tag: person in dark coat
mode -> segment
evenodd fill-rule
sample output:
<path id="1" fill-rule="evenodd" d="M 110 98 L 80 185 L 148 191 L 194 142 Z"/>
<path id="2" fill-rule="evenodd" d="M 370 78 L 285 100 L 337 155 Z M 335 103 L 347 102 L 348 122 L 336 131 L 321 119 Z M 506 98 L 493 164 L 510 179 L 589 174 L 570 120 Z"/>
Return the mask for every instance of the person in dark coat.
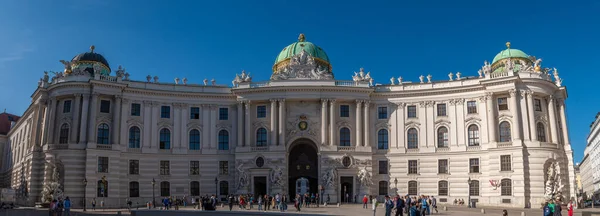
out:
<path id="1" fill-rule="evenodd" d="M 562 216 L 562 212 L 560 211 L 562 211 L 561 202 L 556 202 L 554 209 L 554 216 Z"/>

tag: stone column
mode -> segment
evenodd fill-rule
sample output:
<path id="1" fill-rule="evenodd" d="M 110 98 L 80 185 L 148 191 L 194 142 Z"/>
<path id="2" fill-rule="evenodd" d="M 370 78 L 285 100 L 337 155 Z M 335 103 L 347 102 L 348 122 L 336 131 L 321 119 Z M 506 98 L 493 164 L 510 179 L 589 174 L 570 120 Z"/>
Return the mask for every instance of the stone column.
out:
<path id="1" fill-rule="evenodd" d="M 565 149 L 567 149 L 567 145 L 569 149 L 570 147 L 570 142 L 567 125 L 566 115 L 566 111 L 564 99 L 560 99 L 559 101 L 560 111 L 561 124 L 562 128 L 563 140 L 563 144 L 565 145 Z"/>
<path id="2" fill-rule="evenodd" d="M 364 146 L 371 146 L 370 140 L 371 134 L 369 134 L 370 125 L 370 121 L 369 121 L 371 116 L 370 113 L 370 101 L 366 100 L 365 102 L 364 100 L 364 125 L 362 126 L 364 130 L 364 138 L 365 136 L 364 142 Z"/>
<path id="3" fill-rule="evenodd" d="M 388 145 L 388 149 L 397 148 L 398 148 L 397 139 L 397 132 L 396 134 L 398 122 L 397 117 L 398 113 L 396 111 L 396 104 L 394 103 L 389 103 L 388 106 L 389 114 L 389 118 L 388 122 L 390 125 L 388 132 L 389 140 Z"/>
<path id="4" fill-rule="evenodd" d="M 333 99 L 329 99 L 330 103 L 330 111 L 329 115 L 330 119 L 330 131 L 329 135 L 330 141 L 329 145 L 335 145 L 336 141 L 336 125 L 335 127 L 336 122 L 335 120 L 336 116 L 335 107 L 336 107 L 335 102 L 337 100 Z"/>
<path id="5" fill-rule="evenodd" d="M 70 129 L 70 143 L 77 143 L 77 136 L 79 127 L 80 115 L 85 112 L 80 111 L 81 101 L 81 94 L 77 93 L 75 94 L 74 95 L 74 106 L 72 110 L 71 108 L 72 118 L 73 120 L 72 125 Z"/>
<path id="6" fill-rule="evenodd" d="M 327 106 L 328 100 L 326 99 L 321 99 L 321 139 L 321 143 L 322 145 L 326 145 L 327 141 Z"/>
<path id="7" fill-rule="evenodd" d="M 173 129 L 171 131 L 171 136 L 172 140 L 171 147 L 172 149 L 176 149 L 180 148 L 181 144 L 182 137 L 176 134 L 180 133 L 181 129 L 181 119 L 180 121 L 181 113 L 181 107 L 179 103 L 173 103 L 171 107 L 172 107 L 173 113 L 172 118 L 173 126 L 172 124 Z"/>
<path id="8" fill-rule="evenodd" d="M 249 101 L 245 101 L 245 119 L 246 119 L 244 123 L 245 123 L 245 146 L 252 146 L 251 137 L 251 123 L 250 119 L 251 119 L 250 113 L 251 107 L 251 102 Z"/>
<path id="9" fill-rule="evenodd" d="M 211 147 L 217 149 L 217 134 L 218 132 L 216 127 L 218 118 L 217 120 L 218 112 L 217 113 L 218 106 L 216 105 L 210 105 L 210 119 L 211 121 L 209 125 L 208 125 L 210 129 L 210 141 Z"/>
<path id="10" fill-rule="evenodd" d="M 47 144 L 48 136 L 48 128 L 50 127 L 48 117 L 49 119 L 50 112 L 50 108 L 52 105 L 52 101 L 49 99 L 45 101 L 45 105 L 44 114 L 43 119 L 44 117 L 43 124 L 44 125 L 43 127 L 41 145 L 43 145 Z"/>
<path id="11" fill-rule="evenodd" d="M 420 126 L 418 129 L 418 148 L 422 148 L 427 146 L 426 142 L 427 138 L 426 139 L 427 133 L 427 103 L 429 103 L 429 101 L 422 101 L 420 102 L 419 103 L 419 107 L 417 115 L 419 122 Z"/>
<path id="12" fill-rule="evenodd" d="M 426 117 L 427 132 L 425 133 L 427 134 L 423 139 L 425 140 L 425 144 L 426 148 L 435 147 L 437 143 L 435 139 L 437 137 L 435 131 L 435 111 L 434 106 L 435 108 L 436 104 L 434 101 L 428 101 L 428 103 L 426 109 L 427 112 Z"/>
<path id="13" fill-rule="evenodd" d="M 405 133 L 406 135 L 405 128 L 405 109 L 404 109 L 406 105 L 405 103 L 397 103 L 397 107 L 396 109 L 398 121 L 398 123 L 396 127 L 396 131 L 393 131 L 393 133 L 397 133 L 398 144 L 398 148 L 403 149 L 405 148 L 405 142 L 406 144 L 405 137 Z"/>
<path id="14" fill-rule="evenodd" d="M 79 143 L 82 144 L 87 142 L 88 121 L 89 111 L 89 101 L 90 95 L 88 94 L 83 94 L 82 97 L 83 101 L 81 111 L 81 124 L 78 126 L 80 127 L 79 132 Z"/>
<path id="15" fill-rule="evenodd" d="M 180 113 L 181 122 L 180 123 L 180 128 L 179 128 L 181 136 L 180 141 L 180 148 L 185 149 L 186 149 L 190 148 L 186 145 L 189 143 L 189 138 L 187 125 L 190 118 L 189 109 L 188 105 L 186 104 L 180 103 L 182 104 L 179 104 L 181 110 Z"/>
<path id="16" fill-rule="evenodd" d="M 550 95 L 548 101 L 548 108 L 549 118 L 551 138 L 552 138 L 551 142 L 559 144 L 558 139 L 557 120 L 556 116 L 555 107 L 555 100 L 554 96 Z"/>
<path id="17" fill-rule="evenodd" d="M 125 98 L 122 98 L 121 109 L 121 116 L 119 120 L 120 124 L 119 127 L 120 135 L 118 139 L 121 145 L 128 147 L 129 134 L 128 131 L 127 122 L 128 116 L 130 116 L 131 115 L 130 110 L 130 100 Z"/>
<path id="18" fill-rule="evenodd" d="M 151 131 L 152 127 L 152 119 L 157 118 L 153 116 L 152 107 L 153 105 L 151 101 L 143 101 L 143 110 L 142 114 L 143 120 L 143 127 L 141 130 L 143 131 L 141 135 L 140 143 L 141 147 L 146 148 L 151 148 L 152 144 L 152 140 L 151 135 L 153 132 Z"/>
<path id="19" fill-rule="evenodd" d="M 489 139 L 489 143 L 496 142 L 497 137 L 497 133 L 496 133 L 498 126 L 496 123 L 495 108 L 493 100 L 494 100 L 493 93 L 494 92 L 487 92 L 485 98 L 486 96 L 486 101 L 487 115 L 488 121 Z"/>
<path id="20" fill-rule="evenodd" d="M 362 121 L 362 115 L 361 117 L 362 109 L 362 100 L 356 100 L 356 117 L 355 115 L 356 121 L 356 146 L 362 146 L 363 139 L 362 138 L 362 132 L 363 132 L 361 127 Z M 367 136 L 366 133 L 365 136 Z"/>
<path id="21" fill-rule="evenodd" d="M 90 109 L 89 116 L 88 137 L 87 141 L 90 143 L 96 142 L 96 132 L 97 128 L 96 123 L 96 119 L 98 104 L 98 99 L 99 93 L 98 93 L 93 92 L 91 96 Z"/>
<path id="22" fill-rule="evenodd" d="M 521 121 L 523 130 L 523 139 L 526 140 L 531 140 L 531 137 L 529 131 L 529 122 L 527 112 L 526 100 L 527 92 L 524 90 L 522 90 L 518 92 L 521 96 L 519 100 L 520 108 Z"/>
<path id="23" fill-rule="evenodd" d="M 212 147 L 211 140 L 210 142 L 210 137 L 212 136 L 211 132 L 210 119 L 210 105 L 205 104 L 201 104 L 202 114 L 202 118 L 201 118 L 203 126 L 202 135 L 202 148 L 204 148 L 208 149 Z M 237 125 L 240 129 L 237 131 L 241 131 L 241 125 Z"/>
<path id="24" fill-rule="evenodd" d="M 55 129 L 56 125 L 55 118 L 57 110 L 57 106 L 58 100 L 54 97 L 50 98 L 51 102 L 49 108 L 49 114 L 47 119 L 48 121 L 47 128 L 46 128 L 48 132 L 47 135 L 48 139 L 47 140 L 47 144 L 52 144 L 57 143 L 54 139 Z"/>
<path id="25" fill-rule="evenodd" d="M 270 127 L 271 140 L 269 144 L 270 145 L 276 145 L 277 141 L 277 100 L 273 99 L 270 99 L 271 104 L 270 107 L 271 112 L 270 115 Z"/>
<path id="26" fill-rule="evenodd" d="M 240 146 L 244 146 L 244 137 L 243 139 L 244 129 L 243 130 L 244 123 L 243 119 L 244 113 L 244 105 L 243 101 L 238 101 L 237 108 L 237 145 Z"/>
<path id="27" fill-rule="evenodd" d="M 122 99 L 120 95 L 115 95 L 114 98 L 115 104 L 113 107 L 112 127 L 112 131 L 111 138 L 112 144 L 116 144 L 119 143 L 120 131 L 119 125 L 120 121 L 121 105 L 121 101 Z"/>
<path id="28" fill-rule="evenodd" d="M 453 128 L 456 132 L 454 132 L 454 136 L 458 137 L 456 139 L 456 144 L 460 143 L 466 145 L 468 145 L 468 140 L 466 139 L 467 129 L 465 123 L 465 103 L 464 105 L 465 99 L 463 98 L 459 98 L 454 101 L 455 103 L 455 109 L 457 122 L 454 124 L 455 128 Z M 450 136 L 452 137 L 453 132 L 450 132 Z M 451 127 L 450 131 L 452 131 Z M 433 132 L 436 133 L 438 132 Z M 481 141 L 481 136 L 480 139 Z"/>
<path id="29" fill-rule="evenodd" d="M 286 131 L 285 124 L 287 123 L 286 118 L 285 99 L 280 99 L 278 100 L 279 102 L 279 145 L 284 145 L 285 147 L 285 129 Z"/>
<path id="30" fill-rule="evenodd" d="M 510 110 L 513 117 L 512 138 L 512 140 L 521 140 L 521 125 L 519 116 L 518 103 L 519 99 L 518 98 L 519 94 L 517 94 L 517 90 L 512 89 L 508 91 L 511 98 L 510 106 Z M 520 143 L 516 143 L 519 144 L 520 146 Z"/>
<path id="31" fill-rule="evenodd" d="M 527 91 L 526 93 L 528 108 L 528 115 L 529 119 L 528 120 L 529 124 L 529 128 L 531 132 L 531 141 L 537 141 L 537 129 L 536 125 L 534 108 L 533 97 L 533 92 L 531 91 Z"/>
<path id="32" fill-rule="evenodd" d="M 44 127 L 43 123 L 43 119 L 46 107 L 47 100 L 45 99 L 41 99 L 36 102 L 37 107 L 36 112 L 35 126 L 34 124 L 31 128 L 33 140 L 33 144 L 34 144 L 36 148 L 42 146 L 43 144 L 42 139 L 41 141 L 42 135 L 42 130 Z"/>
<path id="33" fill-rule="evenodd" d="M 160 148 L 160 141 L 159 134 L 160 132 L 158 126 L 158 119 L 160 118 L 161 114 L 160 112 L 161 106 L 158 102 L 152 102 L 151 105 L 151 113 L 150 118 L 151 122 L 150 137 L 149 145 L 151 146 L 155 146 L 156 150 Z"/>

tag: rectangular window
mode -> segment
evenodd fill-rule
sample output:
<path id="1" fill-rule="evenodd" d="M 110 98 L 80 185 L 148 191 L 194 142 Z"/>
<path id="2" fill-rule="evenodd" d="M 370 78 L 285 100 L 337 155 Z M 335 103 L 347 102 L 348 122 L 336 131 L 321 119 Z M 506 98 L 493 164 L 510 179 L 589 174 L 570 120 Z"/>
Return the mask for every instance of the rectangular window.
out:
<path id="1" fill-rule="evenodd" d="M 534 103 L 535 111 L 542 111 L 542 109 L 541 100 L 539 99 L 534 99 Z"/>
<path id="2" fill-rule="evenodd" d="M 63 113 L 70 113 L 71 109 L 71 100 L 65 100 L 63 106 Z"/>
<path id="3" fill-rule="evenodd" d="M 219 161 L 219 175 L 228 175 L 228 161 Z"/>
<path id="4" fill-rule="evenodd" d="M 412 105 L 413 106 L 407 106 L 407 114 L 408 118 L 415 118 L 417 117 L 417 113 L 416 106 Z"/>
<path id="5" fill-rule="evenodd" d="M 500 157 L 501 167 L 501 171 L 510 171 L 512 170 L 511 157 L 510 155 L 501 155 Z"/>
<path id="6" fill-rule="evenodd" d="M 131 106 L 131 116 L 140 116 L 141 114 L 141 105 L 137 103 L 132 103 Z"/>
<path id="7" fill-rule="evenodd" d="M 479 159 L 477 158 L 471 158 L 470 160 L 469 158 L 469 162 L 470 170 L 469 168 L 470 173 L 478 173 L 480 172 L 480 168 Z"/>
<path id="8" fill-rule="evenodd" d="M 228 108 L 219 108 L 219 120 L 228 120 Z"/>
<path id="9" fill-rule="evenodd" d="M 499 98 L 497 99 L 498 105 L 498 110 L 508 110 L 508 105 L 507 98 L 505 97 L 501 97 L 503 98 Z"/>
<path id="10" fill-rule="evenodd" d="M 438 160 L 438 174 L 448 174 L 448 160 L 446 159 L 442 159 Z"/>
<path id="11" fill-rule="evenodd" d="M 170 106 L 161 106 L 161 118 L 170 118 Z"/>
<path id="12" fill-rule="evenodd" d="M 129 160 L 129 174 L 134 175 L 138 175 L 139 173 L 139 160 Z"/>
<path id="13" fill-rule="evenodd" d="M 475 101 L 467 101 L 467 110 L 468 114 L 473 114 L 477 113 L 477 102 Z"/>
<path id="14" fill-rule="evenodd" d="M 160 175 L 170 175 L 170 161 L 160 161 Z"/>
<path id="15" fill-rule="evenodd" d="M 107 157 L 98 157 L 98 172 L 101 173 L 108 173 L 109 158 Z"/>
<path id="16" fill-rule="evenodd" d="M 106 100 L 101 100 L 100 103 L 100 112 L 103 113 L 110 113 L 110 101 Z"/>
<path id="17" fill-rule="evenodd" d="M 191 107 L 190 110 L 190 119 L 199 119 L 200 114 L 200 110 L 199 107 Z"/>
<path id="18" fill-rule="evenodd" d="M 437 116 L 447 116 L 446 109 L 446 104 L 437 104 Z"/>
<path id="19" fill-rule="evenodd" d="M 190 161 L 190 175 L 199 175 L 199 161 Z"/>
<path id="20" fill-rule="evenodd" d="M 379 174 L 388 174 L 388 161 L 379 161 Z"/>
<path id="21" fill-rule="evenodd" d="M 416 160 L 409 160 L 408 163 L 408 174 L 418 174 L 418 161 Z"/>
<path id="22" fill-rule="evenodd" d="M 349 105 L 340 105 L 340 117 L 349 117 L 350 115 Z"/>
<path id="23" fill-rule="evenodd" d="M 384 107 L 378 107 L 378 119 L 386 119 L 388 118 L 387 111 L 387 107 L 383 106 Z"/>
<path id="24" fill-rule="evenodd" d="M 257 118 L 266 118 L 266 115 L 267 111 L 266 106 L 262 105 L 263 106 L 257 106 Z"/>

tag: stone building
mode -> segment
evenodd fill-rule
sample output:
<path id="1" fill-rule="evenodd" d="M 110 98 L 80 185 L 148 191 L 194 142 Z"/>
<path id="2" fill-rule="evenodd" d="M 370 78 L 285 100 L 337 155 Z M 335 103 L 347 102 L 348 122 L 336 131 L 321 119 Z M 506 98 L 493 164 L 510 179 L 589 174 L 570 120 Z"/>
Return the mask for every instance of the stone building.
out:
<path id="1" fill-rule="evenodd" d="M 581 178 L 582 190 L 583 198 L 592 199 L 592 196 L 596 200 L 600 199 L 600 111 L 596 116 L 594 121 L 590 125 L 590 132 L 587 138 L 587 143 L 586 147 L 584 151 L 584 157 L 580 163 L 579 166 Z"/>
<path id="2" fill-rule="evenodd" d="M 231 85 L 220 85 L 206 79 L 200 84 L 188 83 L 186 78 L 166 82 L 150 76 L 143 80 L 131 80 L 123 67 L 111 68 L 107 60 L 94 50 L 77 55 L 70 61 L 61 61 L 65 67 L 63 72 L 41 78 L 32 96 L 32 103 L 9 134 L 10 139 L 26 138 L 10 144 L 12 166 L 8 167 L 12 187 L 28 187 L 27 201 L 32 204 L 41 200 L 44 185 L 54 182 L 79 206 L 84 196 L 88 199 L 105 200 L 107 206 L 124 206 L 126 198 L 141 203 L 167 196 L 190 197 L 216 193 L 222 198 L 231 193 L 275 194 L 318 193 L 330 197 L 332 202 L 345 201 L 346 193 L 351 200 L 357 196 L 390 194 L 435 195 L 441 203 L 451 203 L 456 199 L 472 199 L 481 205 L 525 207 L 536 206 L 546 199 L 561 197 L 567 199 L 575 197 L 573 158 L 566 125 L 565 102 L 567 94 L 557 71 L 541 67 L 541 60 L 509 46 L 474 74 L 451 73 L 435 81 L 431 75 L 417 77 L 419 82 L 410 82 L 401 77 L 392 77 L 388 84 L 375 84 L 370 73 L 362 69 L 355 73 L 339 72 L 335 79 L 330 59 L 322 48 L 308 41 L 301 35 L 297 41 L 286 47 L 277 56 L 269 81 L 254 82 L 249 73 L 236 74 Z"/>

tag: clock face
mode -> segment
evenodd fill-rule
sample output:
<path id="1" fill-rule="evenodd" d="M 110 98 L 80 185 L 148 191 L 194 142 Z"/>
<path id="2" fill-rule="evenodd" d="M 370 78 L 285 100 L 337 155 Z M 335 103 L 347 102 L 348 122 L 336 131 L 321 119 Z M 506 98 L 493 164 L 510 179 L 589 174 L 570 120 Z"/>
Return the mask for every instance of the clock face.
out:
<path id="1" fill-rule="evenodd" d="M 298 123 L 298 125 L 299 129 L 303 131 L 307 129 L 308 125 L 306 121 L 302 121 Z"/>

